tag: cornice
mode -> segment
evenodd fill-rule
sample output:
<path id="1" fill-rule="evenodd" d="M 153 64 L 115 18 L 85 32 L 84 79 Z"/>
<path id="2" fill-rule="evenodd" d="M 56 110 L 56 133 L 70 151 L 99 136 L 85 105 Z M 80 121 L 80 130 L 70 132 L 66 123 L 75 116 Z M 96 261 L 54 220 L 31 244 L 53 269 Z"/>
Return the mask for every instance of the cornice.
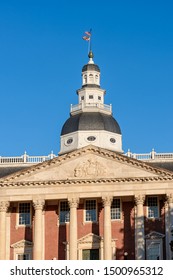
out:
<path id="1" fill-rule="evenodd" d="M 169 180 L 173 180 L 173 172 L 160 168 L 156 167 L 152 167 L 151 165 L 135 159 L 127 157 L 127 156 L 111 151 L 101 148 L 94 146 L 90 145 L 77 150 L 76 150 L 67 154 L 56 157 L 54 159 L 47 161 L 38 164 L 21 171 L 19 171 L 11 175 L 7 176 L 0 180 L 0 186 L 5 185 L 9 182 L 15 179 L 15 180 L 22 177 L 26 175 L 29 175 L 33 173 L 51 166 L 58 164 L 60 165 L 67 161 L 72 160 L 79 157 L 80 156 L 88 154 L 92 154 L 104 157 L 110 159 L 115 160 L 122 163 L 139 168 L 141 168 L 146 171 L 151 172 L 159 176 L 158 178 L 152 178 L 154 177 L 149 178 L 145 178 L 146 181 L 151 180 L 149 181 L 156 180 Z M 107 180 L 123 180 L 127 181 L 131 180 L 144 181 L 144 178 L 117 178 L 113 179 L 104 179 Z M 77 180 L 73 180 L 74 182 L 79 181 Z M 34 182 L 35 185 L 39 182 Z M 42 185 L 45 182 L 41 182 Z M 47 185 L 50 182 L 46 182 Z M 158 179 L 161 177 L 162 177 L 162 179 Z M 100 180 L 95 180 L 98 181 Z"/>
<path id="2" fill-rule="evenodd" d="M 90 179 L 74 179 L 62 180 L 42 181 L 34 181 L 16 182 L 8 181 L 4 182 L 0 182 L 0 188 L 11 187 L 36 187 L 49 186 L 49 187 L 57 185 L 58 186 L 63 185 L 61 186 L 67 185 L 65 186 L 75 185 L 79 185 L 98 184 L 105 184 L 107 185 L 117 183 L 144 183 L 149 182 L 147 183 L 154 182 L 168 182 L 172 181 L 173 183 L 173 176 L 155 177 L 156 176 L 152 177 L 142 177 L 114 178 L 110 178 Z"/>

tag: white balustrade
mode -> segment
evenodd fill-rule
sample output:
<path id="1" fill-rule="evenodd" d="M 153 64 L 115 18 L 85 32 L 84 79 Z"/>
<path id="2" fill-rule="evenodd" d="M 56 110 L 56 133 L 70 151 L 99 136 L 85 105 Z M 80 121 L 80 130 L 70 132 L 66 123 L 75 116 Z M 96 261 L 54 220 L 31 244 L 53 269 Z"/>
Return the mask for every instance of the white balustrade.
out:
<path id="1" fill-rule="evenodd" d="M 156 153 L 153 149 L 152 152 L 148 153 L 143 153 L 141 154 L 131 153 L 129 150 L 125 155 L 131 158 L 134 158 L 138 160 L 148 161 L 151 160 L 149 161 L 164 160 L 172 160 L 173 162 L 173 153 Z"/>
<path id="2" fill-rule="evenodd" d="M 81 104 L 72 105 L 71 103 L 71 109 L 70 111 L 71 113 L 74 112 L 81 110 L 85 108 L 97 108 L 108 111 L 109 112 L 113 111 L 112 110 L 112 106 L 110 103 L 110 105 L 99 103 L 84 103 L 86 104 L 81 103 Z"/>
<path id="3" fill-rule="evenodd" d="M 21 156 L 11 157 L 6 157 L 0 156 L 0 165 L 22 164 L 35 164 L 43 162 L 54 158 L 56 155 L 51 152 L 52 153 L 46 156 L 30 156 L 25 153 L 25 154 Z M 143 161 L 153 161 L 164 160 L 173 161 L 173 153 L 157 153 L 153 151 L 149 153 L 143 153 L 139 154 L 133 153 L 129 151 L 127 153 L 123 154 L 128 157 Z"/>
<path id="4" fill-rule="evenodd" d="M 29 164 L 34 164 L 43 162 L 54 158 L 55 156 L 56 158 L 56 155 L 52 153 L 47 156 L 30 156 L 25 153 L 25 154 L 21 156 L 11 157 L 4 157 L 0 156 L 0 164 L 8 165 L 11 164 L 22 164 L 20 163 Z"/>

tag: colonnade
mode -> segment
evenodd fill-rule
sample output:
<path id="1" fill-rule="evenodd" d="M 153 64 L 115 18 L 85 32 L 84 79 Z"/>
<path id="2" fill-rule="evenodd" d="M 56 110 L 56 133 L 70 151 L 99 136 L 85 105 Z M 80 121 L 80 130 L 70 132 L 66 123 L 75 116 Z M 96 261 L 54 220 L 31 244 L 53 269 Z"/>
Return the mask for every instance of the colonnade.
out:
<path id="1" fill-rule="evenodd" d="M 140 194 L 135 196 L 136 209 L 135 222 L 135 239 L 136 255 L 136 259 L 141 260 L 145 259 L 145 245 L 144 222 L 144 218 L 143 205 L 145 200 L 145 196 Z M 38 200 L 33 200 L 33 205 L 35 210 L 34 229 L 34 235 L 33 258 L 35 260 L 39 260 L 43 259 L 43 221 L 42 216 L 45 203 L 45 200 L 41 199 L 36 199 Z M 69 260 L 78 260 L 77 247 L 77 240 L 78 242 L 77 230 L 78 226 L 77 221 L 77 210 L 79 202 L 79 197 L 69 197 L 68 199 L 70 210 L 70 216 L 69 239 Z M 111 231 L 111 205 L 113 197 L 108 195 L 102 197 L 104 209 L 104 217 L 103 230 L 104 234 L 103 239 L 103 256 L 104 260 L 112 260 L 112 251 L 111 244 L 112 240 Z M 8 209 L 10 205 L 9 201 L 0 201 L 0 260 L 6 260 L 6 217 Z M 169 244 L 172 239 L 171 229 L 173 231 L 173 194 L 166 194 L 166 203 L 168 212 L 166 212 L 165 226 L 165 230 L 168 234 L 166 236 L 166 243 Z M 170 253 L 169 254 L 169 258 L 171 258 Z"/>

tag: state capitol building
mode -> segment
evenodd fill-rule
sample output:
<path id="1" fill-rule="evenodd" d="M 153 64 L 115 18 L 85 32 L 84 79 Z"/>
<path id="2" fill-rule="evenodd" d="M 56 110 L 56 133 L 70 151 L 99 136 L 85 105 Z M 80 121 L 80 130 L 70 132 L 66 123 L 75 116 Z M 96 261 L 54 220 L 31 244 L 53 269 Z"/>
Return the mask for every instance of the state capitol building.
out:
<path id="1" fill-rule="evenodd" d="M 133 154 L 129 151 L 125 154 L 123 150 L 121 129 L 118 123 L 112 115 L 112 107 L 104 103 L 105 90 L 100 87 L 100 67 L 94 63 L 93 52 L 89 51 L 89 62 L 82 69 L 82 87 L 77 91 L 78 99 L 78 105 L 71 105 L 70 116 L 65 122 L 61 131 L 60 150 L 58 156 L 53 155 L 36 157 L 25 154 L 20 157 L 0 157 L 0 260 L 121 260 L 125 259 L 132 260 L 160 260 L 165 259 L 169 260 L 173 258 L 173 154 L 157 154 L 154 150 L 148 154 Z"/>

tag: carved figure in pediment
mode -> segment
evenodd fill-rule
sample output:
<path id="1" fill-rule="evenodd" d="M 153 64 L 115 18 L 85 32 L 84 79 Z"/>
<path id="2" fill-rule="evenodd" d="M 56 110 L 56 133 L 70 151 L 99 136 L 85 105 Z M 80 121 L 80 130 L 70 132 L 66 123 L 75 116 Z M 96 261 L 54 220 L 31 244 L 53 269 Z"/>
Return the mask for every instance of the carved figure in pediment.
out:
<path id="1" fill-rule="evenodd" d="M 84 162 L 76 167 L 74 170 L 74 176 L 77 177 L 84 177 L 88 176 L 89 177 L 94 176 L 105 175 L 106 173 L 106 169 L 102 164 L 97 161 L 96 161 L 93 159 L 89 159 L 85 162 Z"/>

